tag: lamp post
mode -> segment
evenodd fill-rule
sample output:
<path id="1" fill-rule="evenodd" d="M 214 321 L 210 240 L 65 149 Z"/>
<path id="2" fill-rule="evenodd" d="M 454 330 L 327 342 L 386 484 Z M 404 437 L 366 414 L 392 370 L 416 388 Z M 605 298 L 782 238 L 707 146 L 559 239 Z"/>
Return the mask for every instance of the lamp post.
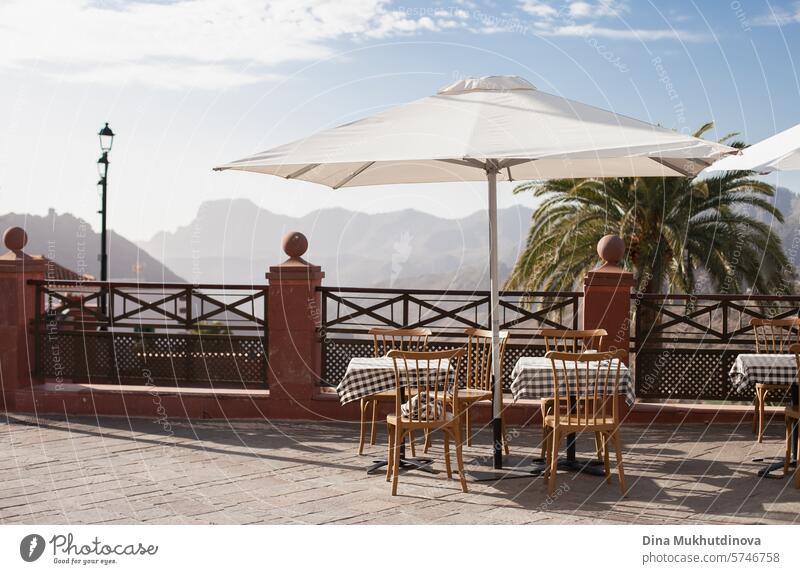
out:
<path id="1" fill-rule="evenodd" d="M 113 142 L 114 134 L 107 122 L 105 125 L 98 133 L 102 155 L 97 162 L 98 171 L 100 178 L 97 185 L 101 187 L 102 196 L 100 213 L 101 215 L 101 252 L 99 257 L 100 261 L 100 280 L 104 282 L 108 281 L 107 227 L 107 182 L 109 163 L 109 159 L 108 155 L 111 149 Z M 107 307 L 107 303 L 105 294 L 100 299 L 101 311 L 105 317 Z"/>

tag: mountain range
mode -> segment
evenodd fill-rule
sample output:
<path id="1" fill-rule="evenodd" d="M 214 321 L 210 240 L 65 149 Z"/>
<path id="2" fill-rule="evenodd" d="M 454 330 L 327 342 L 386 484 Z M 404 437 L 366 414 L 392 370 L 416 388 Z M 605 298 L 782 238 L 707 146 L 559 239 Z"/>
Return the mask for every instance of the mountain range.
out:
<path id="1" fill-rule="evenodd" d="M 245 199 L 205 201 L 190 225 L 158 233 L 148 240 L 134 243 L 111 231 L 109 235 L 110 269 L 112 279 L 164 282 L 263 284 L 266 270 L 286 258 L 281 248 L 281 238 L 290 231 L 301 231 L 309 239 L 309 248 L 304 258 L 314 264 L 321 265 L 326 274 L 325 284 L 338 286 L 455 289 L 484 289 L 488 287 L 488 223 L 486 213 L 478 212 L 460 219 L 448 219 L 413 210 L 376 214 L 368 214 L 340 209 L 320 209 L 300 218 L 276 214 Z M 45 217 L 13 213 L 0 216 L 0 230 L 15 225 L 24 227 L 29 235 L 28 253 L 48 256 L 70 269 L 99 276 L 99 235 L 84 221 L 70 214 L 57 214 L 52 209 Z M 501 280 L 507 276 L 526 241 L 532 209 L 516 206 L 498 211 L 499 255 Z M 784 214 L 784 224 L 773 222 L 773 228 L 783 241 L 786 252 L 796 267 L 800 267 L 800 197 L 786 188 L 778 188 L 774 203 Z M 770 224 L 770 218 L 762 212 L 759 218 Z"/>
<path id="2" fill-rule="evenodd" d="M 100 235 L 85 221 L 68 213 L 58 215 L 52 208 L 45 216 L 11 213 L 0 215 L 0 232 L 14 226 L 25 228 L 29 242 L 23 250 L 32 255 L 43 255 L 74 271 L 100 278 L 100 265 L 98 257 L 100 249 Z M 181 277 L 173 272 L 132 242 L 112 231 L 109 231 L 108 251 L 109 255 L 109 277 L 115 280 L 125 281 L 183 282 Z"/>
<path id="3" fill-rule="evenodd" d="M 486 214 L 479 212 L 461 219 L 446 219 L 413 210 L 379 214 L 367 214 L 338 209 L 320 209 L 302 217 L 279 215 L 258 207 L 248 199 L 210 201 L 203 204 L 193 222 L 172 232 L 160 232 L 148 241 L 139 242 L 139 247 L 191 282 L 261 283 L 269 266 L 277 264 L 286 258 L 281 249 L 281 239 L 288 231 L 301 231 L 309 240 L 309 249 L 304 258 L 314 264 L 321 265 L 326 274 L 325 284 L 340 286 L 471 289 L 488 287 L 488 220 Z M 499 210 L 498 221 L 501 277 L 507 276 L 524 242 L 532 211 L 524 206 Z"/>

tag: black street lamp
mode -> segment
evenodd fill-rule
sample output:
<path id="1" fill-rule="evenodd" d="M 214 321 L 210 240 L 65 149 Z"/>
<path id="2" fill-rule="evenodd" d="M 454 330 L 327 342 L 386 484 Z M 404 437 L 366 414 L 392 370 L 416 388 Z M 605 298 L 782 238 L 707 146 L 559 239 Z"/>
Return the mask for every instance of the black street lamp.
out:
<path id="1" fill-rule="evenodd" d="M 107 228 L 107 182 L 109 163 L 108 153 L 110 152 L 113 142 L 114 134 L 107 123 L 98 133 L 102 155 L 97 162 L 98 171 L 100 178 L 97 185 L 101 187 L 102 195 L 102 200 L 100 213 L 102 217 L 101 222 L 101 252 L 99 257 L 100 261 L 100 280 L 104 282 L 108 280 Z M 100 298 L 102 314 L 105 315 L 107 306 L 106 297 L 104 296 Z"/>
<path id="2" fill-rule="evenodd" d="M 113 143 L 114 134 L 107 122 L 104 127 L 99 131 L 98 135 L 99 137 L 101 150 L 106 153 L 110 151 Z"/>

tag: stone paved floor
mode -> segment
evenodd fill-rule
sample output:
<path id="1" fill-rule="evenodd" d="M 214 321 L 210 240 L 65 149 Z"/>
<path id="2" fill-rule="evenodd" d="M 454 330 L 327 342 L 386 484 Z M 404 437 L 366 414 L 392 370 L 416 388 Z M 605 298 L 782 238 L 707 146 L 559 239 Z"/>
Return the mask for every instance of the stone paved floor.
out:
<path id="1" fill-rule="evenodd" d="M 471 493 L 461 494 L 457 482 L 416 472 L 401 475 L 400 496 L 392 497 L 382 476 L 367 476 L 363 470 L 373 456 L 356 456 L 357 426 L 350 424 L 178 421 L 165 425 L 145 419 L 45 417 L 3 416 L 0 438 L 0 523 L 179 523 L 184 524 L 311 523 L 792 523 L 800 512 L 800 493 L 788 479 L 757 479 L 755 457 L 777 457 L 782 449 L 781 424 L 773 424 L 763 445 L 756 445 L 747 426 L 624 427 L 623 435 L 626 470 L 630 485 L 630 496 L 621 500 L 616 480 L 609 486 L 596 477 L 559 473 L 560 496 L 548 501 L 542 480 L 508 480 L 495 483 L 470 483 Z M 512 431 L 512 452 L 531 456 L 539 436 L 538 430 Z M 488 454 L 488 432 L 466 452 L 466 460 Z M 441 447 L 435 444 L 431 456 L 441 463 Z M 583 439 L 578 448 L 588 453 L 594 445 Z M 383 448 L 375 445 L 370 453 L 383 455 Z"/>

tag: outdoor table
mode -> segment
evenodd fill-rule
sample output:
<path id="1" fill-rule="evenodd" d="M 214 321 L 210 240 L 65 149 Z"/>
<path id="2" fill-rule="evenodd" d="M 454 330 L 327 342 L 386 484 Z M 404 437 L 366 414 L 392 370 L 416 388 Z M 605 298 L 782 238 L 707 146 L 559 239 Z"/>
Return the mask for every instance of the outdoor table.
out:
<path id="1" fill-rule="evenodd" d="M 796 407 L 800 404 L 798 394 L 796 358 L 794 354 L 741 354 L 737 356 L 729 374 L 735 391 L 744 391 L 750 388 L 754 388 L 757 383 L 767 384 L 790 385 L 791 404 Z M 791 465 L 796 467 L 797 459 L 797 448 L 798 428 L 796 423 L 793 427 L 793 438 L 791 446 Z M 783 469 L 783 461 L 770 464 L 758 472 L 758 476 L 765 476 L 774 470 Z"/>
<path id="2" fill-rule="evenodd" d="M 393 359 L 386 357 L 357 358 L 350 360 L 344 376 L 336 388 L 342 405 L 384 391 L 394 390 L 396 385 L 394 363 Z M 435 472 L 429 467 L 433 460 L 429 458 L 406 458 L 405 439 L 400 446 L 400 468 L 405 469 L 415 469 L 431 473 Z M 366 472 L 370 474 L 387 465 L 388 459 L 374 460 Z M 405 403 L 404 389 L 408 381 L 403 380 L 406 375 L 403 369 L 400 369 L 401 385 L 399 389 L 401 403 Z M 441 360 L 440 371 L 447 371 L 449 367 L 448 360 Z"/>
<path id="3" fill-rule="evenodd" d="M 553 397 L 554 392 L 552 363 L 550 359 L 543 357 L 521 357 L 517 362 L 512 372 L 512 380 L 510 388 L 515 401 L 523 398 L 534 399 L 541 399 Z M 567 438 L 567 455 L 565 459 L 560 459 L 558 465 L 560 469 L 573 471 L 586 472 L 590 474 L 604 475 L 605 471 L 594 467 L 603 463 L 595 461 L 579 461 L 576 456 L 576 434 L 572 433 Z M 635 392 L 629 369 L 623 363 L 620 367 L 619 388 L 619 393 L 625 396 L 627 404 L 632 405 L 635 400 Z M 569 390 L 562 386 L 559 390 L 560 395 L 564 397 Z M 615 373 L 617 359 L 613 359 L 610 373 Z M 572 374 L 571 367 L 566 371 L 568 376 Z M 533 472 L 540 472 L 544 470 L 537 467 Z M 585 368 L 579 363 L 579 368 Z"/>

